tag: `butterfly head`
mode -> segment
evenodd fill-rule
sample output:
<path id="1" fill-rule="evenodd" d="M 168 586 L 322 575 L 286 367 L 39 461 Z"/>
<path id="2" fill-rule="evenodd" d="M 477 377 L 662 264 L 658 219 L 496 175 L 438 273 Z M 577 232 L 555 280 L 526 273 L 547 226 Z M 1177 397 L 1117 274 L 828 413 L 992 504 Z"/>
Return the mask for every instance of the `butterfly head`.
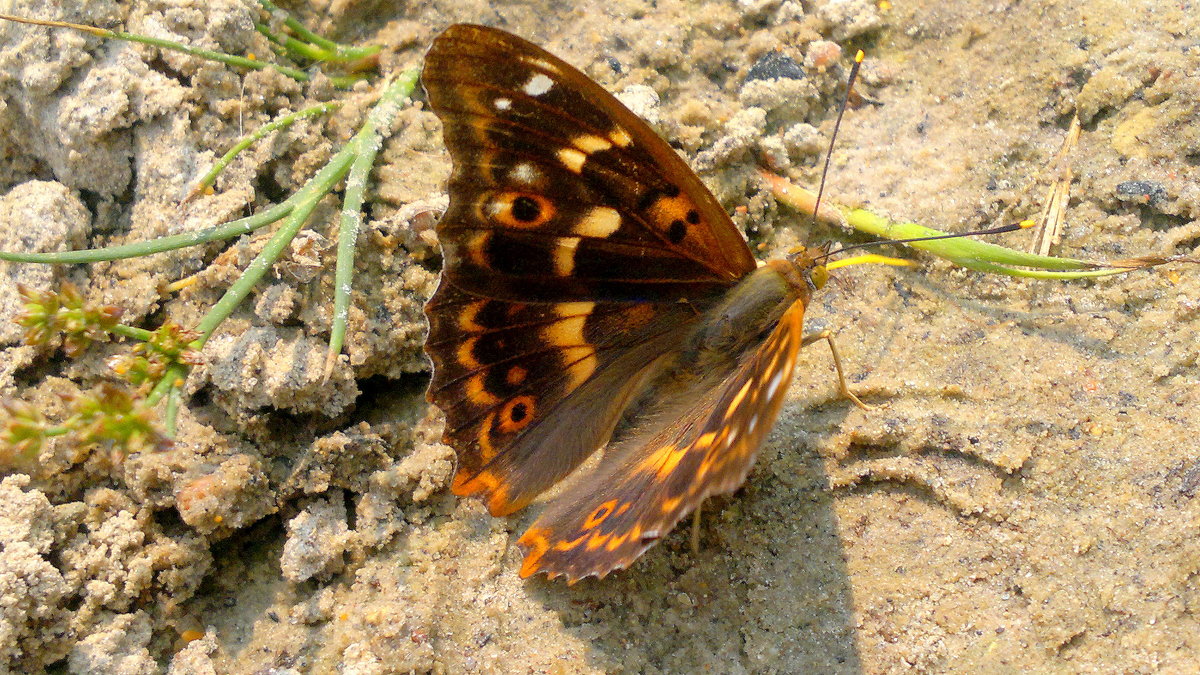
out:
<path id="1" fill-rule="evenodd" d="M 800 273 L 810 290 L 814 291 L 823 287 L 828 280 L 829 276 L 828 271 L 823 262 L 828 255 L 828 245 L 815 248 L 800 246 L 793 247 L 785 257 Z"/>

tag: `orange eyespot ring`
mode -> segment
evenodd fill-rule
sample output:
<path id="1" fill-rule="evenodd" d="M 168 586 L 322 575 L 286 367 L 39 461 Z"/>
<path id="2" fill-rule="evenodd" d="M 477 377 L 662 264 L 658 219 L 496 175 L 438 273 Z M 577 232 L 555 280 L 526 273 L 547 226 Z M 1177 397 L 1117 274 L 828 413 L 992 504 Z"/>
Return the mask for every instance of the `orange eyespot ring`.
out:
<path id="1" fill-rule="evenodd" d="M 500 414 L 500 430 L 507 435 L 521 430 L 533 420 L 536 410 L 536 401 L 533 396 L 523 395 L 512 398 L 503 405 Z"/>
<path id="2" fill-rule="evenodd" d="M 532 193 L 507 191 L 495 194 L 488 199 L 486 210 L 489 217 L 502 226 L 519 229 L 534 229 L 543 226 L 553 218 L 556 212 L 552 203 L 544 196 Z"/>
<path id="3" fill-rule="evenodd" d="M 583 526 L 584 529 L 591 529 L 597 527 L 602 524 L 613 511 L 617 504 L 617 500 L 613 499 L 605 502 L 596 508 L 588 517 Z"/>

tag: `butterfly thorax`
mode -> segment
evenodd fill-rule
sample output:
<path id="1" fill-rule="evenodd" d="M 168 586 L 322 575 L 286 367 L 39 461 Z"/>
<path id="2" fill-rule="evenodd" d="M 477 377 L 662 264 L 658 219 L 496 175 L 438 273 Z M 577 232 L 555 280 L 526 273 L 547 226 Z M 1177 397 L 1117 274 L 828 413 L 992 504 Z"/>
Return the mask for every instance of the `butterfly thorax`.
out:
<path id="1" fill-rule="evenodd" d="M 651 382 L 641 397 L 641 401 L 672 400 L 672 393 L 696 388 L 699 382 L 710 380 L 715 384 L 724 379 L 761 346 L 778 324 L 781 316 L 797 301 L 807 305 L 813 292 L 824 283 L 824 268 L 813 264 L 810 258 L 793 256 L 786 259 L 772 260 L 747 275 L 729 290 L 698 319 L 683 347 Z M 636 403 L 628 410 L 632 419 L 662 411 L 645 411 Z"/>

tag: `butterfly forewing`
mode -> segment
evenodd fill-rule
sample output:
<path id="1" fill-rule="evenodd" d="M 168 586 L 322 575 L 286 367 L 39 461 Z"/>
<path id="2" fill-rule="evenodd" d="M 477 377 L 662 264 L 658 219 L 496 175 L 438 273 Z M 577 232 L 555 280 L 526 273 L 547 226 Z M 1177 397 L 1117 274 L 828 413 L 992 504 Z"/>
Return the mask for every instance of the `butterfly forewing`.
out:
<path id="1" fill-rule="evenodd" d="M 567 491 L 555 500 L 519 540 L 527 553 L 520 575 L 524 577 L 539 573 L 565 577 L 572 582 L 587 576 L 601 576 L 628 565 L 710 495 L 731 492 L 743 483 L 758 449 L 775 420 L 792 377 L 796 356 L 801 345 L 805 303 L 798 300 L 786 311 L 772 334 L 715 389 L 701 382 L 692 393 L 696 402 L 677 418 L 647 437 L 639 435 L 618 443 L 602 460 L 602 465 L 582 484 L 569 486 Z"/>
<path id="2" fill-rule="evenodd" d="M 480 26 L 455 25 L 440 36 L 430 49 L 422 76 L 432 109 L 440 116 L 454 164 L 449 208 L 438 229 L 448 270 L 459 288 L 478 295 L 517 302 L 648 301 L 700 297 L 724 290 L 756 266 L 743 239 L 721 207 L 676 153 L 611 95 L 574 68 L 540 48 L 504 32 Z"/>

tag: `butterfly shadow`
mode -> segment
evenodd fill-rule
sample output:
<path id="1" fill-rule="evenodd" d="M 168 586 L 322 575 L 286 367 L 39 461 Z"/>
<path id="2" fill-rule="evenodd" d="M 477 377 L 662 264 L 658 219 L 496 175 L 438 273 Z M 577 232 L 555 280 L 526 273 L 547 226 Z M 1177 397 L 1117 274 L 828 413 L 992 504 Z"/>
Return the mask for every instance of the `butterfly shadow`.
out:
<path id="1" fill-rule="evenodd" d="M 624 672 L 760 672 L 766 670 L 785 672 L 862 673 L 855 630 L 853 595 L 833 504 L 836 495 L 828 490 L 823 461 L 789 419 L 805 412 L 785 410 L 775 432 L 765 444 L 745 486 L 732 495 L 711 498 L 703 504 L 698 553 L 691 551 L 691 519 L 687 519 L 628 569 L 599 580 L 586 579 L 571 587 L 539 576 L 527 583 L 527 592 L 561 617 L 563 625 L 587 637 L 590 662 L 599 669 Z"/>

